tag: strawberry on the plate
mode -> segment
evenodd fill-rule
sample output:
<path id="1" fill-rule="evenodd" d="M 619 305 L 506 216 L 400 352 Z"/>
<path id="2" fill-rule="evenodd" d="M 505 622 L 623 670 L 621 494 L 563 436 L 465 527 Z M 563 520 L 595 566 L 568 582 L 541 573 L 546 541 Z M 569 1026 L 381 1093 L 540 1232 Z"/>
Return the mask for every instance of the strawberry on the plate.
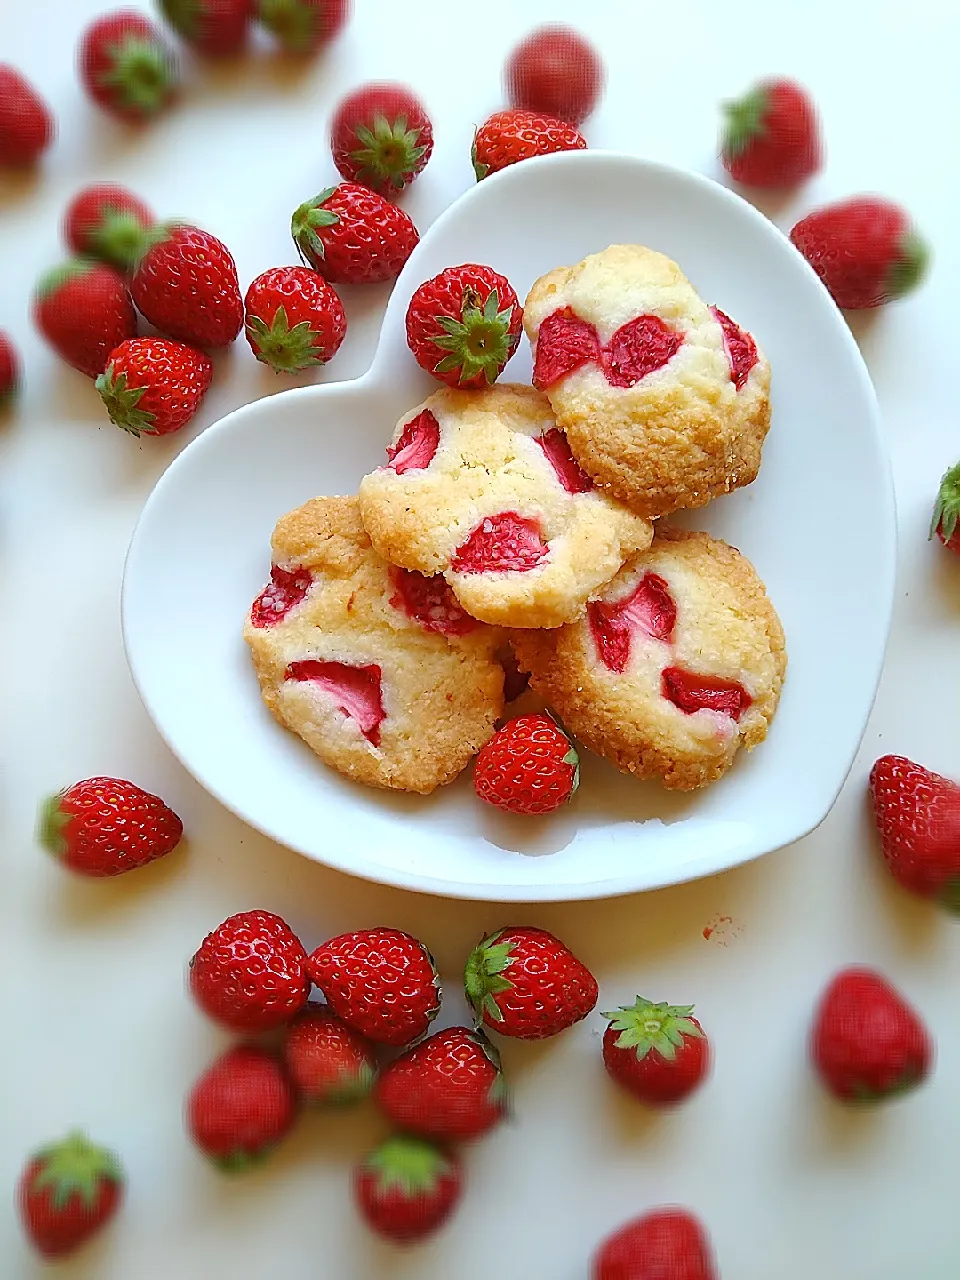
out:
<path id="1" fill-rule="evenodd" d="M 233 1030 L 244 1033 L 266 1031 L 290 1021 L 306 1003 L 310 985 L 306 969 L 306 953 L 300 941 L 282 918 L 271 912 L 255 910 L 232 915 L 207 936 L 190 962 L 190 988 L 200 1008 L 212 1018 Z"/>
<path id="2" fill-rule="evenodd" d="M 17 1192 L 18 1210 L 24 1230 L 36 1250 L 45 1258 L 60 1258 L 72 1253 L 105 1226 L 117 1211 L 122 1197 L 124 1178 L 122 1166 L 113 1151 L 94 1145 L 82 1132 L 73 1132 L 66 1139 L 40 1149 L 31 1156 L 20 1177 Z"/>
<path id="3" fill-rule="evenodd" d="M 522 309 L 515 291 L 506 278 L 487 266 L 469 263 L 446 269 L 419 286 L 408 304 L 405 322 L 407 344 L 420 366 L 443 383 L 459 389 L 477 389 L 494 383 L 516 349 L 522 328 Z"/>
<path id="4" fill-rule="evenodd" d="M 464 975 L 465 994 L 474 1012 L 478 1027 L 482 1023 L 506 1036 L 524 1039 L 542 1039 L 556 1034 L 586 1017 L 596 1005 L 598 990 L 596 981 L 584 964 L 555 936 L 539 928 L 522 926 L 502 929 L 484 938 L 467 959 Z"/>
<path id="5" fill-rule="evenodd" d="M 870 792 L 884 860 L 892 875 L 905 889 L 938 903 L 953 913 L 960 913 L 960 785 L 901 756 L 885 755 L 876 760 L 870 775 Z"/>
<path id="6" fill-rule="evenodd" d="M 692 1016 L 693 1006 L 671 1006 L 663 1002 L 655 1003 L 638 996 L 636 1003 L 603 1015 L 610 1023 L 603 1037 L 603 1059 L 608 1074 L 629 1093 L 643 1103 L 654 1106 L 670 1105 L 683 1100 L 703 1083 L 710 1066 L 709 1043 L 698 1020 Z"/>
<path id="7" fill-rule="evenodd" d="M 93 777 L 79 781 L 45 800 L 40 809 L 38 835 L 42 845 L 66 867 L 83 875 L 94 877 L 110 877 L 141 867 L 173 851 L 182 839 L 183 827 L 180 818 L 158 797 L 125 780 L 107 777 Z"/>
<path id="8" fill-rule="evenodd" d="M 433 958 L 422 943 L 407 933 L 389 927 L 355 931 L 335 937 L 316 949 L 307 959 L 308 976 L 320 990 L 331 1008 L 342 1020 L 372 1041 L 397 1046 L 404 1046 L 425 1035 L 440 1008 L 441 989 Z"/>
<path id="9" fill-rule="evenodd" d="M 451 1215 L 461 1195 L 462 1177 L 459 1160 L 455 1155 L 416 1137 L 399 1135 L 387 1140 L 367 1155 L 357 1168 L 354 1179 L 354 1193 L 358 1207 L 367 1224 L 379 1235 L 400 1243 L 423 1239 L 439 1228 Z"/>
<path id="10" fill-rule="evenodd" d="M 46 103 L 30 82 L 12 65 L 0 63 L 0 168 L 17 168 L 32 165 L 53 141 L 55 130 L 53 118 Z"/>
<path id="11" fill-rule="evenodd" d="M 186 224 L 176 224 L 166 228 L 165 234 L 154 237 L 138 262 L 131 281 L 132 296 L 141 314 L 167 337 L 201 348 L 217 348 L 231 343 L 240 331 L 243 321 L 243 306 L 234 258 L 224 243 L 210 233 Z"/>
<path id="12" fill-rule="evenodd" d="M 121 119 L 138 123 L 155 115 L 170 103 L 179 88 L 179 72 L 172 52 L 158 28 L 141 13 L 131 8 L 100 15 L 87 27 L 82 39 L 78 60 L 81 81 L 92 99 L 107 111 Z"/>
<path id="13" fill-rule="evenodd" d="M 382 282 L 396 277 L 419 241 L 419 235 L 409 215 L 373 191 L 357 183 L 346 182 L 325 189 L 294 211 L 291 223 L 292 235 L 302 260 L 332 283 L 368 284 Z"/>
<path id="14" fill-rule="evenodd" d="M 331 146 L 335 165 L 345 180 L 362 184 L 385 196 L 397 195 L 422 171 L 430 158 L 433 148 L 432 124 L 419 98 L 406 85 L 390 82 L 374 82 L 355 89 L 340 102 L 331 124 Z"/>
<path id="15" fill-rule="evenodd" d="M 113 268 L 89 259 L 72 259 L 47 273 L 40 279 L 33 301 L 33 315 L 36 326 L 52 348 L 70 366 L 95 379 L 104 369 L 111 352 L 124 341 L 135 336 L 137 331 L 136 314 L 124 278 Z"/>
<path id="16" fill-rule="evenodd" d="M 201 54 L 211 57 L 231 56 L 244 49 L 253 15 L 254 0 L 159 0 L 159 8 L 164 17 L 183 40 Z"/>
<path id="17" fill-rule="evenodd" d="M 242 1172 L 267 1155 L 289 1131 L 297 1114 L 296 1094 L 279 1061 L 266 1050 L 250 1045 L 240 1045 L 225 1051 L 193 1085 L 185 1106 L 185 1121 L 188 1132 L 202 1153 L 224 1172 Z"/>
<path id="18" fill-rule="evenodd" d="M 587 143 L 576 127 L 552 116 L 520 109 L 495 112 L 475 131 L 471 152 L 471 161 L 478 181 L 512 164 L 538 156 L 564 151 L 586 149 Z"/>
<path id="19" fill-rule="evenodd" d="M 145 246 L 147 235 L 157 222 L 150 208 L 136 194 L 116 182 L 102 182 L 83 187 L 73 198 L 64 213 L 62 225 L 64 242 L 73 253 L 103 261 L 124 272 L 131 271 Z"/>
<path id="20" fill-rule="evenodd" d="M 291 266 L 274 268 L 261 273 L 249 286 L 244 300 L 246 337 L 257 359 L 279 372 L 294 372 L 324 364 L 336 354 L 346 333 L 347 321 L 341 301 L 332 286 L 314 270 L 304 267 Z"/>
<path id="21" fill-rule="evenodd" d="M 212 363 L 207 355 L 184 344 L 159 337 L 146 337 L 126 340 L 112 352 L 105 370 L 96 378 L 96 386 L 112 423 L 135 436 L 171 434 L 184 426 L 196 411 L 212 379 Z"/>
<path id="22" fill-rule="evenodd" d="M 543 713 L 531 713 L 506 722 L 483 747 L 475 763 L 474 784 L 478 797 L 496 807 L 518 814 L 540 815 L 554 811 L 569 800 L 579 785 L 579 756 L 574 746 L 555 720 Z"/>
<path id="23" fill-rule="evenodd" d="M 946 471 L 941 480 L 934 508 L 930 531 L 931 538 L 935 535 L 948 550 L 960 555 L 960 462 Z"/>
<path id="24" fill-rule="evenodd" d="M 843 1102 L 874 1103 L 917 1087 L 928 1077 L 934 1058 L 934 1044 L 919 1014 L 881 974 L 868 968 L 854 966 L 835 974 L 821 998 L 811 1032 L 810 1049 L 813 1065 L 826 1088 Z"/>
<path id="25" fill-rule="evenodd" d="M 605 72 L 600 55 L 591 43 L 580 33 L 568 26 L 552 23 L 534 29 L 514 48 L 507 61 L 504 78 L 511 106 L 556 117 L 577 125 L 592 112 L 602 92 Z"/>
<path id="26" fill-rule="evenodd" d="M 591 1280 L 720 1280 L 712 1248 L 704 1227 L 692 1213 L 680 1207 L 669 1206 L 652 1210 L 626 1223 L 603 1242 L 594 1258 L 591 1271 Z"/>
<path id="27" fill-rule="evenodd" d="M 256 0 L 256 15 L 261 24 L 269 30 L 285 51 L 296 54 L 309 54 L 317 51 L 336 36 L 348 18 L 350 10 L 350 0 Z"/>
<path id="28" fill-rule="evenodd" d="M 376 1060 L 370 1042 L 343 1022 L 325 1006 L 317 1002 L 309 1002 L 286 1028 L 283 1051 L 287 1070 L 302 1100 L 310 1103 L 339 1105 L 355 1102 L 370 1093 L 376 1074 Z"/>
<path id="29" fill-rule="evenodd" d="M 0 330 L 0 413 L 13 403 L 19 392 L 21 377 L 21 367 L 19 354 L 11 339 L 4 331 Z"/>
<path id="30" fill-rule="evenodd" d="M 820 122 L 814 103 L 805 89 L 793 81 L 781 78 L 760 80 L 741 99 L 724 103 L 725 127 L 721 140 L 721 161 L 733 178 L 742 184 L 759 188 L 784 189 L 798 184 L 818 171 L 823 163 Z"/>

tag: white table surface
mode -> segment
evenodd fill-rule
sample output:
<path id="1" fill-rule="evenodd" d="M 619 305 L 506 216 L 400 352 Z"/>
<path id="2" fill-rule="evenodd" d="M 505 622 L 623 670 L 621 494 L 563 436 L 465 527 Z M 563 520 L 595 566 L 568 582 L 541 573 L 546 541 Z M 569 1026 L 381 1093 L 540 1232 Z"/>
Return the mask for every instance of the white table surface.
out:
<path id="1" fill-rule="evenodd" d="M 954 375 L 960 12 L 936 0 L 771 5 L 765 0 L 694 0 L 678 5 L 490 0 L 479 6 L 357 0 L 353 23 L 329 53 L 293 75 L 264 47 L 239 66 L 207 71 L 185 58 L 188 85 L 180 106 L 139 134 L 112 123 L 84 99 L 72 75 L 73 47 L 99 0 L 1 1 L 0 54 L 34 79 L 56 111 L 60 136 L 35 179 L 0 179 L 0 320 L 26 355 L 26 387 L 18 413 L 0 429 L 1 944 L 4 1051 L 0 1060 L 0 1275 L 11 1280 L 40 1274 L 14 1223 L 11 1191 L 26 1151 L 78 1124 L 120 1152 L 129 1173 L 127 1204 L 112 1229 L 59 1274 L 91 1280 L 367 1280 L 372 1277 L 579 1280 L 600 1237 L 630 1215 L 665 1201 L 688 1203 L 709 1224 L 725 1280 L 952 1280 L 957 1273 L 956 1157 L 960 1109 L 959 925 L 899 891 L 879 865 L 863 798 L 874 757 L 891 750 L 960 776 L 956 657 L 960 610 L 960 565 L 926 542 L 926 524 L 940 472 L 960 454 Z M 73 190 L 95 178 L 127 182 L 162 214 L 188 216 L 228 242 L 245 286 L 263 268 L 295 260 L 287 228 L 293 207 L 336 178 L 325 140 L 330 108 L 346 89 L 371 77 L 414 79 L 436 123 L 435 157 L 403 203 L 422 228 L 471 183 L 470 127 L 499 106 L 503 54 L 525 28 L 549 17 L 574 21 L 602 47 L 610 70 L 607 98 L 585 127 L 589 141 L 712 173 L 718 102 L 767 72 L 791 73 L 812 87 L 827 123 L 828 169 L 790 202 L 770 211 L 785 229 L 814 204 L 866 189 L 904 198 L 935 247 L 935 269 L 923 290 L 857 329 L 879 395 L 896 477 L 901 537 L 900 582 L 886 673 L 858 761 L 838 805 L 819 831 L 798 845 L 721 877 L 641 897 L 523 909 L 524 920 L 557 931 L 599 976 L 602 1009 L 643 995 L 694 1004 L 716 1047 L 711 1083 L 677 1115 L 653 1116 L 617 1096 L 599 1065 L 599 1014 L 550 1044 L 503 1046 L 517 1119 L 467 1154 L 469 1193 L 451 1226 L 427 1245 L 402 1252 L 377 1242 L 359 1223 L 349 1198 L 350 1163 L 382 1130 L 373 1112 L 308 1116 L 263 1169 L 231 1182 L 206 1166 L 183 1137 L 179 1109 L 190 1083 L 227 1041 L 184 996 L 184 964 L 204 934 L 232 911 L 262 907 L 284 914 L 309 947 L 344 929 L 385 924 L 409 929 L 429 942 L 449 986 L 442 1022 L 463 1020 L 458 978 L 464 956 L 481 932 L 515 920 L 497 906 L 443 901 L 360 882 L 306 861 L 254 834 L 210 799 L 174 761 L 145 716 L 124 665 L 116 605 L 124 552 L 141 505 L 166 464 L 199 430 L 244 402 L 297 383 L 258 366 L 243 340 L 216 358 L 216 381 L 193 425 L 169 440 L 137 442 L 109 426 L 90 382 L 57 362 L 32 333 L 28 315 L 33 280 L 59 257 L 58 215 Z M 814 1000 L 832 970 L 854 960 L 881 966 L 926 1013 L 939 1043 L 934 1079 L 918 1093 L 869 1114 L 850 1114 L 821 1097 L 806 1066 L 805 1037 Z M 173 857 L 113 883 L 81 882 L 58 869 L 33 842 L 38 797 L 96 772 L 127 776 L 162 795 L 182 814 L 190 840 Z M 370 362 L 387 289 L 345 292 L 351 331 L 324 379 L 357 376 Z M 707 939 L 703 932 L 718 915 L 731 918 Z"/>

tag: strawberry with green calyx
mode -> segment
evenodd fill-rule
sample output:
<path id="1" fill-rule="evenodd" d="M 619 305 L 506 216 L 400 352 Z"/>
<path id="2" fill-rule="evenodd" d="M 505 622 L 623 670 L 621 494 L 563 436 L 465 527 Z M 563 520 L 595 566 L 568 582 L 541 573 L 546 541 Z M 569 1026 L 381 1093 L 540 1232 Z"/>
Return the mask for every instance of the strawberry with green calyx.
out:
<path id="1" fill-rule="evenodd" d="M 785 189 L 794 186 L 817 172 L 822 165 L 822 146 L 818 113 L 807 91 L 793 81 L 784 79 L 766 79 L 756 85 L 740 99 L 723 104 L 726 122 L 721 144 L 721 161 L 733 178 L 742 184 L 759 188 Z"/>
<path id="2" fill-rule="evenodd" d="M 62 1141 L 39 1150 L 30 1159 L 21 1176 L 18 1188 L 18 1207 L 25 1231 L 39 1253 L 46 1258 L 57 1258 L 71 1253 L 102 1228 L 118 1209 L 122 1195 L 124 1179 L 122 1167 L 114 1153 L 90 1142 L 84 1134 L 75 1131 Z"/>
<path id="3" fill-rule="evenodd" d="M 332 283 L 379 283 L 396 277 L 419 241 L 419 235 L 409 215 L 377 193 L 358 183 L 346 182 L 327 188 L 295 210 L 291 222 L 291 231 L 301 259 Z"/>
<path id="4" fill-rule="evenodd" d="M 141 122 L 155 115 L 170 103 L 178 88 L 179 74 L 174 57 L 157 27 L 136 10 L 125 9 L 103 15 L 92 22 L 84 34 L 79 53 L 80 78 L 95 103 L 119 118 L 134 122 Z"/>
<path id="5" fill-rule="evenodd" d="M 363 85 L 346 96 L 337 108 L 331 128 L 331 145 L 335 166 L 346 180 L 362 184 L 385 196 L 397 195 L 420 173 L 427 163 L 433 150 L 432 125 L 421 102 L 406 86 L 396 83 L 382 82 Z"/>
<path id="6" fill-rule="evenodd" d="M 103 261 L 126 273 L 131 271 L 149 242 L 149 233 L 156 223 L 152 210 L 135 194 L 119 184 L 107 182 L 86 186 L 74 196 L 64 213 L 62 224 L 65 243 L 71 251 Z"/>
<path id="7" fill-rule="evenodd" d="M 290 1130 L 297 1115 L 297 1099 L 293 1086 L 279 1061 L 266 1050 L 254 1045 L 239 1045 L 225 1051 L 196 1082 L 185 1103 L 185 1123 L 192 1140 L 207 1158 L 224 1173 L 245 1172 L 266 1157 Z"/>
<path id="8" fill-rule="evenodd" d="M 257 0 L 256 15 L 263 26 L 269 30 L 285 51 L 296 54 L 309 54 L 317 51 L 339 32 L 349 16 L 350 0 Z"/>
<path id="9" fill-rule="evenodd" d="M 112 422 L 132 435 L 164 435 L 180 430 L 196 411 L 212 379 L 212 363 L 207 355 L 182 343 L 158 337 L 133 338 L 120 344 L 111 354 L 106 369 L 97 378 L 95 384 Z"/>
<path id="10" fill-rule="evenodd" d="M 477 757 L 474 774 L 475 791 L 479 798 L 496 807 L 516 814 L 541 815 L 554 811 L 569 801 L 579 787 L 580 769 L 579 756 L 573 744 L 552 716 L 542 713 L 532 713 L 511 720 L 504 724 L 485 745 Z"/>
<path id="11" fill-rule="evenodd" d="M 407 342 L 419 365 L 443 383 L 459 389 L 476 389 L 493 384 L 516 350 L 522 326 L 522 309 L 515 291 L 507 279 L 488 266 L 471 263 L 448 268 L 419 286 L 408 304 L 405 322 Z"/>
<path id="12" fill-rule="evenodd" d="M 17 350 L 8 336 L 0 329 L 0 413 L 11 406 L 19 393 L 21 378 L 21 362 Z"/>
<path id="13" fill-rule="evenodd" d="M 610 1022 L 603 1039 L 603 1058 L 606 1069 L 614 1080 L 640 1101 L 654 1106 L 674 1104 L 685 1098 L 703 1082 L 710 1065 L 709 1045 L 700 1023 L 692 1016 L 693 1006 L 671 1006 L 663 1002 L 655 1003 L 639 996 L 634 1004 L 603 1015 Z"/>
<path id="14" fill-rule="evenodd" d="M 160 798 L 123 779 L 99 776 L 81 780 L 45 800 L 40 807 L 38 837 L 45 849 L 70 870 L 92 877 L 109 877 L 139 868 L 173 851 L 182 839 L 183 827 L 180 817 Z"/>
<path id="15" fill-rule="evenodd" d="M 292 266 L 274 268 L 264 272 L 251 283 L 244 300 L 246 337 L 257 359 L 279 372 L 292 373 L 325 364 L 338 350 L 346 333 L 347 321 L 341 301 L 332 286 L 320 275 L 310 268 Z"/>
<path id="16" fill-rule="evenodd" d="M 72 367 L 94 379 L 104 370 L 111 352 L 127 339 L 135 337 L 137 330 L 136 313 L 124 279 L 113 267 L 84 258 L 74 258 L 47 272 L 40 280 L 33 299 L 33 318 L 38 329 L 55 352 Z"/>
<path id="17" fill-rule="evenodd" d="M 441 1226 L 451 1214 L 461 1194 L 462 1178 L 459 1161 L 456 1156 L 420 1139 L 407 1136 L 394 1136 L 367 1155 L 358 1168 L 354 1182 L 355 1197 L 361 1214 L 376 1233 L 397 1242 L 408 1242 L 425 1238 Z"/>
<path id="18" fill-rule="evenodd" d="M 960 554 L 960 489 L 960 462 L 953 467 L 947 470 L 942 478 L 934 508 L 929 537 L 936 535 L 946 548 Z"/>

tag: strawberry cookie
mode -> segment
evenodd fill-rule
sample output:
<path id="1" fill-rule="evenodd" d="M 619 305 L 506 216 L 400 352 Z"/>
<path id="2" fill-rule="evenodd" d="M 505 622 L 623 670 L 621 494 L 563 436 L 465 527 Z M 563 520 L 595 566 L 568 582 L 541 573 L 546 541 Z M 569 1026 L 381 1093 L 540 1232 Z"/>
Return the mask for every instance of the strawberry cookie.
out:
<path id="1" fill-rule="evenodd" d="M 518 632 L 511 638 L 520 668 L 531 672 L 531 684 L 552 705 L 573 735 L 620 769 L 643 778 L 656 776 L 670 789 L 691 790 L 715 781 L 728 769 L 741 745 L 751 749 L 763 740 L 776 709 L 787 662 L 781 624 L 752 565 L 732 547 L 705 534 L 662 529 L 649 550 L 634 557 L 588 607 L 585 619 L 555 632 Z"/>
<path id="2" fill-rule="evenodd" d="M 531 387 L 500 385 L 475 392 L 440 390 L 398 423 L 385 465 L 362 480 L 359 493 L 362 518 L 376 550 L 391 562 L 427 575 L 442 574 L 467 613 L 488 623 L 520 628 L 557 627 L 578 617 L 590 595 L 613 577 L 631 554 L 650 545 L 652 525 L 598 490 L 573 459 L 563 433 L 558 430 L 545 397 Z"/>
<path id="3" fill-rule="evenodd" d="M 718 308 L 706 306 L 674 261 L 639 245 L 612 246 L 572 267 L 557 268 L 535 282 L 524 307 L 524 325 L 535 352 L 534 385 L 544 391 L 580 465 L 600 485 L 644 515 L 655 518 L 681 508 L 695 508 L 756 478 L 770 418 L 770 367 L 753 338 Z"/>
<path id="4" fill-rule="evenodd" d="M 357 781 L 374 786 L 426 794 L 453 779 L 488 740 L 503 709 L 503 669 L 495 655 L 501 636 L 464 614 L 442 577 L 430 579 L 385 564 L 374 551 L 361 525 L 356 498 L 326 497 L 313 500 L 279 520 L 273 535 L 271 580 L 254 602 L 243 627 L 266 704 L 280 723 L 299 735 L 326 764 Z"/>

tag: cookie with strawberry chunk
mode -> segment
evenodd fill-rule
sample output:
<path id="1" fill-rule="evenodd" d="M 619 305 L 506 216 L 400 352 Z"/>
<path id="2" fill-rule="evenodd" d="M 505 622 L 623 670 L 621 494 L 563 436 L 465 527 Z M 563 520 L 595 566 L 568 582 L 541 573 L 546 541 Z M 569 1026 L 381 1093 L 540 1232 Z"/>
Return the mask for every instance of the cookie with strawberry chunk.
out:
<path id="1" fill-rule="evenodd" d="M 543 396 L 533 388 L 503 384 L 477 391 L 440 390 L 398 423 L 385 465 L 362 480 L 359 493 L 362 518 L 375 548 L 391 562 L 425 574 L 442 574 L 467 613 L 490 624 L 521 628 L 557 627 L 578 617 L 590 595 L 617 572 L 626 558 L 652 541 L 652 525 L 597 489 L 574 460 Z"/>
<path id="2" fill-rule="evenodd" d="M 785 641 L 780 621 L 753 566 L 736 549 L 706 534 L 660 528 L 651 548 L 635 556 L 589 605 L 584 619 L 554 632 L 514 632 L 512 642 L 520 668 L 529 671 L 531 684 L 554 708 L 572 734 L 619 769 L 641 778 L 658 777 L 668 789 L 692 790 L 717 780 L 730 767 L 740 747 L 751 749 L 764 739 L 777 707 L 786 665 Z"/>
<path id="3" fill-rule="evenodd" d="M 524 305 L 524 327 L 535 351 L 534 385 L 544 391 L 580 465 L 598 484 L 642 514 L 653 518 L 683 508 L 695 508 L 756 479 L 770 419 L 770 368 L 754 338 L 719 309 L 705 304 L 677 265 L 665 256 L 639 245 L 617 245 L 590 256 L 574 266 L 557 268 L 536 281 Z"/>
<path id="4" fill-rule="evenodd" d="M 271 580 L 254 602 L 243 627 L 266 705 L 281 724 L 299 735 L 328 766 L 367 785 L 426 794 L 453 779 L 488 740 L 503 709 L 503 669 L 496 655 L 503 636 L 464 614 L 442 578 L 430 579 L 389 566 L 375 553 L 361 523 L 356 498 L 328 497 L 314 499 L 280 519 L 273 534 Z"/>

